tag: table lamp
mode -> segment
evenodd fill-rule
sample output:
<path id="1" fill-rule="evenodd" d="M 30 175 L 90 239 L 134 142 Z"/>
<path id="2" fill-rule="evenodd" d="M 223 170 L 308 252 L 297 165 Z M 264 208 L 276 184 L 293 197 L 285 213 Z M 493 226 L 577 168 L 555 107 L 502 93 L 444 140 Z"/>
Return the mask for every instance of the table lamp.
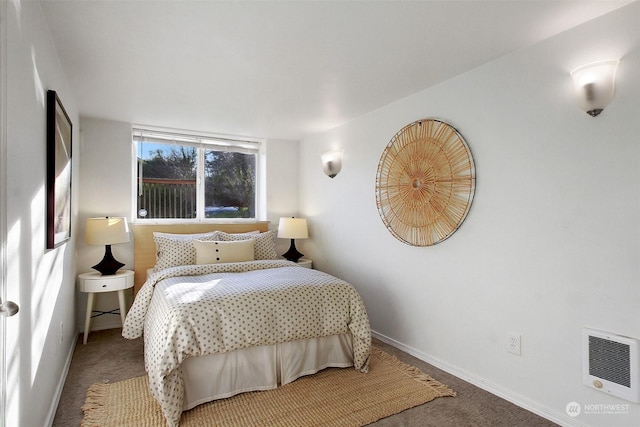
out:
<path id="1" fill-rule="evenodd" d="M 298 251 L 295 246 L 295 238 L 308 238 L 307 224 L 306 219 L 296 218 L 280 218 L 279 222 L 278 233 L 278 238 L 290 238 L 291 242 L 289 250 L 282 256 L 290 261 L 296 262 L 304 255 Z"/>
<path id="2" fill-rule="evenodd" d="M 103 275 L 115 275 L 118 269 L 126 265 L 114 259 L 111 249 L 112 244 L 124 243 L 129 241 L 129 230 L 126 218 L 118 217 L 100 217 L 96 218 L 88 218 L 86 224 L 85 239 L 87 244 L 94 245 L 105 245 L 105 254 L 101 262 L 92 267 Z"/>

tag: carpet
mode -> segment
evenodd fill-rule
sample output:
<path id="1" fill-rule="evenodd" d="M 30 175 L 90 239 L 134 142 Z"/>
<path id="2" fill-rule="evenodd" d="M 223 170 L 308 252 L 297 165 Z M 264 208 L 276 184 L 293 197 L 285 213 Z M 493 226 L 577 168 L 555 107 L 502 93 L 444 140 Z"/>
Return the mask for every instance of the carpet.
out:
<path id="1" fill-rule="evenodd" d="M 373 347 L 368 374 L 363 374 L 351 368 L 330 368 L 269 391 L 250 392 L 204 404 L 183 413 L 180 423 L 180 427 L 207 426 L 361 426 L 445 396 L 456 396 L 455 392 L 417 369 L 400 361 L 395 357 Z M 160 407 L 149 393 L 147 376 L 143 376 L 110 384 L 96 383 L 89 388 L 83 409 L 84 413 L 82 427 L 99 426 L 126 426 L 153 427 L 166 425 Z"/>

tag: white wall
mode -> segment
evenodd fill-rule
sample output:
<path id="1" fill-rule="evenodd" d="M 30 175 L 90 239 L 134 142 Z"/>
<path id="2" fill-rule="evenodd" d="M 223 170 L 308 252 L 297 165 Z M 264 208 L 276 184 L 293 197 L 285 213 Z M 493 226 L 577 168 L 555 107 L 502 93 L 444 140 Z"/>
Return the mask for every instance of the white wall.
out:
<path id="1" fill-rule="evenodd" d="M 302 140 L 300 151 L 300 211 L 309 221 L 312 238 L 300 245 L 316 267 L 351 281 L 363 296 L 375 334 L 416 355 L 563 424 L 605 426 L 639 425 L 640 406 L 590 389 L 581 384 L 581 328 L 591 327 L 640 338 L 640 266 L 640 120 L 640 6 L 639 2 L 380 109 L 329 132 Z M 477 186 L 471 211 L 460 229 L 450 239 L 432 247 L 412 247 L 399 242 L 386 229 L 377 212 L 375 197 L 376 168 L 384 148 L 397 131 L 416 119 L 439 118 L 455 126 L 468 142 L 476 162 Z M 569 72 L 581 64 L 610 57 L 621 58 L 615 100 L 597 119 L 577 109 Z M 620 415 L 584 414 L 572 419 L 565 412 L 566 405 L 573 401 L 583 404 L 629 403 L 627 411 Z M 319 162 L 319 154 L 334 146 L 344 149 L 343 171 L 332 180 L 323 175 Z M 509 332 L 522 333 L 522 356 L 508 354 L 505 341 Z"/>
<path id="2" fill-rule="evenodd" d="M 84 232 L 86 219 L 93 216 L 120 216 L 131 217 L 133 167 L 131 161 L 133 153 L 132 144 L 131 124 L 82 116 L 81 121 L 80 180 L 82 184 L 79 199 L 79 229 L 77 248 L 77 273 L 92 271 L 90 267 L 101 260 L 104 253 L 104 247 L 86 245 L 84 241 Z M 261 219 L 271 221 L 271 228 L 277 228 L 278 220 L 281 216 L 297 215 L 298 207 L 298 187 L 297 183 L 298 141 L 268 140 L 265 144 L 265 163 L 262 169 L 262 175 L 265 185 L 263 201 L 267 208 Z M 126 265 L 122 268 L 133 269 L 133 241 L 127 244 L 112 245 L 113 256 Z M 109 329 L 121 326 L 119 316 L 105 315 L 92 319 L 91 330 Z M 94 309 L 104 311 L 111 310 L 118 307 L 117 295 L 113 292 L 96 296 Z M 77 328 L 83 331 L 86 309 L 86 294 L 79 294 L 77 301 Z M 289 243 L 279 238 L 278 247 L 279 253 L 285 253 Z M 199 129 L 204 132 L 215 133 L 216 129 Z M 130 290 L 128 303 L 132 298 L 132 290 Z M 153 126 L 162 126 L 162 123 L 154 123 Z"/>
<path id="3" fill-rule="evenodd" d="M 7 48 L 7 105 L 6 118 L 7 152 L 6 171 L 1 172 L 6 179 L 6 211 L 7 259 L 6 276 L 7 298 L 19 304 L 20 312 L 6 321 L 7 390 L 6 426 L 44 426 L 52 422 L 73 350 L 77 331 L 75 327 L 75 299 L 74 260 L 77 231 L 74 208 L 72 223 L 72 239 L 54 250 L 45 249 L 45 225 L 46 93 L 48 89 L 56 90 L 74 126 L 72 152 L 76 149 L 78 138 L 78 114 L 74 99 L 59 61 L 38 2 L 7 2 L 2 9 L 8 15 L 1 20 L 6 24 Z M 76 208 L 78 197 L 78 157 L 73 153 L 72 207 Z"/>
<path id="4" fill-rule="evenodd" d="M 77 273 L 92 271 L 91 267 L 99 262 L 104 255 L 105 247 L 86 245 L 84 238 L 87 217 L 116 216 L 130 217 L 132 195 L 132 141 L 131 124 L 81 117 L 80 127 L 82 144 L 79 154 L 80 181 L 82 185 L 79 193 L 77 258 Z M 112 252 L 115 258 L 125 264 L 124 269 L 133 269 L 133 242 L 126 244 L 112 245 Z M 109 311 L 119 307 L 117 293 L 96 294 L 94 301 L 94 310 Z M 97 330 L 121 327 L 120 315 L 103 315 L 92 319 L 91 330 Z M 83 332 L 86 310 L 87 294 L 78 292 L 77 303 L 77 329 Z M 133 290 L 127 290 L 128 304 L 132 300 Z"/>

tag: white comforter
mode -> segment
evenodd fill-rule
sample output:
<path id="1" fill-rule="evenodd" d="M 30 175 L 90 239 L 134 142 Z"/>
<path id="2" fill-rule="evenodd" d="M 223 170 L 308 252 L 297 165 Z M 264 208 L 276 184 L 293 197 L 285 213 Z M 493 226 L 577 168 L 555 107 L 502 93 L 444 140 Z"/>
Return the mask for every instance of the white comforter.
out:
<path id="1" fill-rule="evenodd" d="M 254 346 L 269 345 L 296 340 L 350 333 L 353 337 L 354 368 L 363 372 L 367 372 L 371 339 L 369 322 L 364 305 L 358 293 L 350 284 L 320 271 L 300 267 L 288 261 L 270 260 L 235 263 L 175 267 L 153 274 L 139 292 L 126 318 L 122 333 L 125 338 L 133 339 L 145 335 L 145 364 L 152 394 L 160 404 L 169 426 L 178 426 L 183 404 L 183 385 L 180 364 L 188 357 L 222 353 Z M 153 294 L 155 290 L 162 291 L 163 296 Z"/>

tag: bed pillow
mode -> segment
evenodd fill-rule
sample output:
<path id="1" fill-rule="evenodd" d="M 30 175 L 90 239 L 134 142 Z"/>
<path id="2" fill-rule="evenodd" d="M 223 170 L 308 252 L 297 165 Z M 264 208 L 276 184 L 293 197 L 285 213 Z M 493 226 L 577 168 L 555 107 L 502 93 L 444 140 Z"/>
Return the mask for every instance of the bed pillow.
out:
<path id="1" fill-rule="evenodd" d="M 219 240 L 219 232 L 215 231 L 214 232 L 191 234 L 177 234 L 154 232 L 154 241 L 156 245 L 156 262 L 155 269 L 156 271 L 167 268 L 184 265 L 192 265 L 196 264 L 196 251 L 192 241 L 197 240 L 208 241 Z"/>
<path id="2" fill-rule="evenodd" d="M 242 236 L 251 235 L 255 237 L 256 234 L 260 234 L 260 231 L 258 230 L 254 230 L 252 231 L 240 233 L 224 233 L 233 236 Z"/>
<path id="3" fill-rule="evenodd" d="M 193 242 L 196 252 L 196 264 L 212 264 L 232 262 L 254 261 L 254 239 L 249 239 L 240 241 L 212 241 L 194 240 Z"/>
<path id="4" fill-rule="evenodd" d="M 232 234 L 223 232 L 219 232 L 219 240 L 224 241 L 240 241 L 244 240 L 255 239 L 254 252 L 254 256 L 255 260 L 260 260 L 279 259 L 278 255 L 275 249 L 275 239 L 277 234 L 277 230 L 271 230 L 266 232 L 255 234 L 250 233 Z"/>

